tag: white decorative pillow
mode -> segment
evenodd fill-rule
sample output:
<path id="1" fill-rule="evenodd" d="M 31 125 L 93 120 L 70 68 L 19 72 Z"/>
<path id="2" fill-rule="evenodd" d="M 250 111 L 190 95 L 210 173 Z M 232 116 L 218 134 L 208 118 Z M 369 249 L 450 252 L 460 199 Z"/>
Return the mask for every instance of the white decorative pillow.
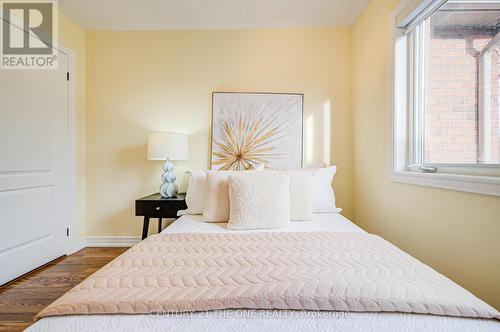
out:
<path id="1" fill-rule="evenodd" d="M 185 172 L 191 174 L 186 194 L 186 201 L 187 209 L 178 211 L 178 216 L 185 215 L 194 215 L 203 214 L 206 203 L 207 189 L 207 184 L 206 175 L 207 171 L 199 171 L 196 170 Z M 250 171 L 260 171 L 264 169 L 264 164 L 256 164 L 251 167 Z M 225 172 L 231 172 L 230 170 Z"/>
<path id="2" fill-rule="evenodd" d="M 226 222 L 229 218 L 229 174 L 232 172 L 226 171 L 207 171 L 206 179 L 207 187 L 207 192 L 203 214 L 204 221 L 209 222 Z"/>
<path id="3" fill-rule="evenodd" d="M 258 229 L 281 228 L 286 227 L 290 219 L 289 194 L 290 189 L 289 176 L 283 173 L 269 172 L 230 174 L 229 179 L 230 215 L 227 227 L 229 229 Z"/>
<path id="4" fill-rule="evenodd" d="M 332 186 L 332 182 L 336 172 L 336 166 L 330 166 L 328 167 L 320 168 L 312 170 L 313 178 L 312 177 L 313 205 L 312 212 L 317 213 L 339 212 L 342 211 L 341 209 L 336 207 L 335 202 L 335 197 L 334 192 Z"/>
<path id="5" fill-rule="evenodd" d="M 203 214 L 205 203 L 207 188 L 206 171 L 189 171 L 190 175 L 191 174 L 185 200 L 186 200 L 187 209 L 179 212 L 180 215 L 185 214 Z"/>
<path id="6" fill-rule="evenodd" d="M 300 171 L 289 171 L 290 181 L 290 202 L 289 200 L 290 207 L 290 220 L 301 221 L 312 219 L 313 192 L 312 187 L 313 176 L 310 172 Z"/>

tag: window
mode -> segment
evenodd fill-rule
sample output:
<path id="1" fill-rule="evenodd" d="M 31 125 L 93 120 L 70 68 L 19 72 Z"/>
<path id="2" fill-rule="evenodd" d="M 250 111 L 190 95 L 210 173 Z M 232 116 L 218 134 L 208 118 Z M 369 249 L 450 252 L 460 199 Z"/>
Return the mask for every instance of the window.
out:
<path id="1" fill-rule="evenodd" d="M 405 2 L 395 13 L 393 17 L 396 26 L 394 59 L 395 67 L 394 101 L 393 178 L 405 182 L 500 195 L 500 69 L 500 1 L 414 1 Z"/>

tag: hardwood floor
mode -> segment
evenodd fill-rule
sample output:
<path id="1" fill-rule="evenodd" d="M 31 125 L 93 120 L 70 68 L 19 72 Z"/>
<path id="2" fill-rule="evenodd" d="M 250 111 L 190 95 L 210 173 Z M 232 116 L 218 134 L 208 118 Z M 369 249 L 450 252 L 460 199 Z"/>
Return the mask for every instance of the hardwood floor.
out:
<path id="1" fill-rule="evenodd" d="M 5 285 L 0 288 L 0 331 L 21 331 L 33 323 L 33 319 L 38 312 L 107 263 L 129 248 L 85 248 L 72 255 L 60 258 Z"/>

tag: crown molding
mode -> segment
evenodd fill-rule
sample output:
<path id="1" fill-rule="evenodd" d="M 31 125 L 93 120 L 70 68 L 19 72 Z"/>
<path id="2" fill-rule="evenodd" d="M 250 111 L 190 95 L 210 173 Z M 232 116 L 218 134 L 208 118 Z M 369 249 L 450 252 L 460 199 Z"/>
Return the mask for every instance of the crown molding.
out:
<path id="1" fill-rule="evenodd" d="M 341 20 L 310 20 L 288 21 L 269 21 L 265 22 L 261 21 L 239 22 L 224 21 L 212 22 L 203 22 L 195 21 L 178 23 L 106 23 L 90 23 L 88 20 L 82 19 L 80 15 L 69 8 L 63 6 L 59 6 L 59 10 L 67 17 L 75 22 L 85 30 L 94 31 L 121 31 L 176 30 L 230 30 L 271 29 L 308 28 L 350 27 L 354 24 L 367 6 L 370 0 L 362 0 L 356 7 L 351 16 Z"/>
<path id="2" fill-rule="evenodd" d="M 90 31 L 147 31 L 170 30 L 241 30 L 264 29 L 315 28 L 348 27 L 352 25 L 352 19 L 347 19 L 347 20 L 327 22 L 328 21 L 302 22 L 287 22 L 265 23 L 261 22 L 249 23 L 234 23 L 230 22 L 204 23 L 198 23 L 166 24 L 150 24 L 146 23 L 142 24 L 88 24 L 84 22 L 77 22 L 83 29 Z"/>

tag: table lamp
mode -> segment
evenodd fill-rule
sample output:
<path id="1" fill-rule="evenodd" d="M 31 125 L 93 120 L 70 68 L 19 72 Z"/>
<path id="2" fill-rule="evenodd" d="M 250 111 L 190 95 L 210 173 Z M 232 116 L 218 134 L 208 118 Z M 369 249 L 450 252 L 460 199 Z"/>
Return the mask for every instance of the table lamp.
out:
<path id="1" fill-rule="evenodd" d="M 188 143 L 187 136 L 183 134 L 174 132 L 154 132 L 149 135 L 148 146 L 148 151 L 147 158 L 150 160 L 166 160 L 161 178 L 160 194 L 165 198 L 175 197 L 178 191 L 178 187 L 176 183 L 176 177 L 173 171 L 175 169 L 171 160 L 185 160 L 189 158 Z"/>

